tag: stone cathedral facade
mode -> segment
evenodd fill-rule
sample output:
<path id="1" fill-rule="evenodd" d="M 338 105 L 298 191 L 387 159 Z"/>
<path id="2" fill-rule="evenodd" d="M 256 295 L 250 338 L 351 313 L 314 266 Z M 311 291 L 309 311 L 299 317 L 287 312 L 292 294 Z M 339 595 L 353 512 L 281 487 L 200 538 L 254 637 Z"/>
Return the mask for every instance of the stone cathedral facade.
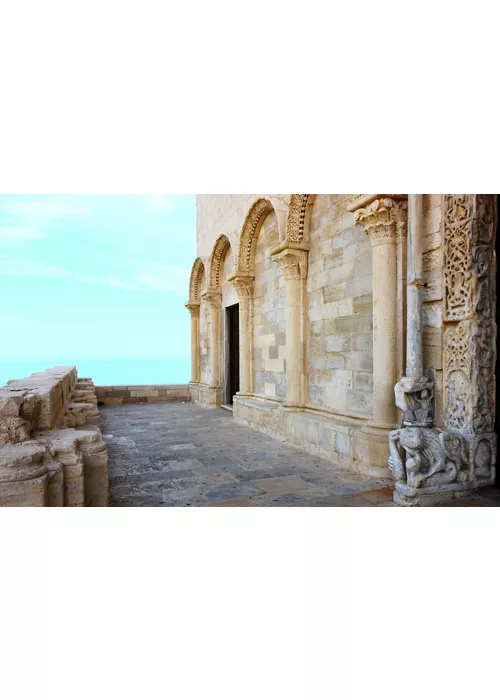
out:
<path id="1" fill-rule="evenodd" d="M 395 501 L 401 505 L 423 505 L 441 501 L 496 482 L 496 347 L 497 329 L 496 280 L 498 195 L 446 194 L 297 195 L 265 194 L 261 195 L 199 195 L 197 199 L 197 257 L 193 265 L 187 306 L 192 321 L 192 400 L 207 407 L 228 406 L 237 420 L 358 472 L 395 480 Z"/>

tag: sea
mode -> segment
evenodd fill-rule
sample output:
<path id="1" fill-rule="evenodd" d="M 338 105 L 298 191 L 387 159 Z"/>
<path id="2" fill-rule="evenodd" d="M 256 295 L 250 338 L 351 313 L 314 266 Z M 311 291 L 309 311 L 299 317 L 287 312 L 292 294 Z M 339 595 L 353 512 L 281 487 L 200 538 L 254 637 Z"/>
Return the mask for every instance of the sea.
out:
<path id="1" fill-rule="evenodd" d="M 189 357 L 164 357 L 120 358 L 116 359 L 108 358 L 81 358 L 58 356 L 48 358 L 42 357 L 11 359 L 0 359 L 0 387 L 5 385 L 8 380 L 26 378 L 34 372 L 40 372 L 57 365 L 74 365 L 78 368 L 78 376 L 92 378 L 96 386 L 138 385 L 157 384 L 187 384 L 190 380 L 191 366 Z"/>

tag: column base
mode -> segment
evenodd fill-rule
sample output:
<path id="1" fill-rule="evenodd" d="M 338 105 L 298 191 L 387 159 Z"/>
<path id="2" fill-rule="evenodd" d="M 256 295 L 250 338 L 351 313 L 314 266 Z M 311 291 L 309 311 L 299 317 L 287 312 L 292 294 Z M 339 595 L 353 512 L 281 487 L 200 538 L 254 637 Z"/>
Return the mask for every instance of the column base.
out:
<path id="1" fill-rule="evenodd" d="M 363 427 L 355 433 L 353 444 L 355 465 L 356 470 L 363 474 L 377 478 L 394 479 L 388 465 L 389 453 L 389 433 L 395 428 L 394 424 L 383 424 L 372 422 Z"/>
<path id="2" fill-rule="evenodd" d="M 190 383 L 189 388 L 192 401 L 198 405 L 209 408 L 216 408 L 222 405 L 223 401 L 223 389 L 220 387 L 214 387 L 201 383 Z"/>

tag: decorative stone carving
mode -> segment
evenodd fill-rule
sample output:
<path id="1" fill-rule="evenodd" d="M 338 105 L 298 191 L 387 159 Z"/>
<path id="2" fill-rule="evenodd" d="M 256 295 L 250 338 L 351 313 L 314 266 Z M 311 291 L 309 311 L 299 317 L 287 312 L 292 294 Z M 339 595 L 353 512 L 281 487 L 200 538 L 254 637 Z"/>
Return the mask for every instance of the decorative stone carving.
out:
<path id="1" fill-rule="evenodd" d="M 444 336 L 444 408 L 445 430 L 411 427 L 393 431 L 390 440 L 390 466 L 397 480 L 395 500 L 405 505 L 422 503 L 429 499 L 438 501 L 456 493 L 463 493 L 494 482 L 496 468 L 495 399 L 496 335 L 495 311 L 496 307 L 495 271 L 496 196 L 488 195 L 460 195 L 444 195 L 444 276 L 445 280 L 444 315 L 447 325 Z"/>
<path id="2" fill-rule="evenodd" d="M 202 300 L 209 304 L 213 308 L 220 308 L 222 301 L 222 294 L 220 289 L 209 288 L 202 296 Z"/>
<path id="3" fill-rule="evenodd" d="M 267 216 L 275 210 L 270 201 L 266 199 L 259 199 L 254 204 L 247 215 L 241 232 L 238 256 L 238 269 L 242 272 L 250 273 L 253 272 L 253 267 L 252 254 L 254 241 L 262 224 Z"/>
<path id="4" fill-rule="evenodd" d="M 397 383 L 395 388 L 396 402 L 397 407 L 403 412 L 403 425 L 407 426 L 422 427 L 428 427 L 432 426 L 434 419 L 434 383 L 424 378 L 420 379 L 416 379 L 412 377 L 404 377 Z"/>
<path id="5" fill-rule="evenodd" d="M 192 317 L 199 318 L 200 314 L 200 304 L 199 302 L 195 303 L 189 303 L 189 302 L 184 305 L 186 306 Z"/>
<path id="6" fill-rule="evenodd" d="M 287 243 L 300 243 L 304 242 L 306 214 L 307 208 L 311 195 L 307 194 L 291 194 L 287 224 L 286 239 Z"/>
<path id="7" fill-rule="evenodd" d="M 388 197 L 378 199 L 374 199 L 367 207 L 359 209 L 355 212 L 355 222 L 363 225 L 367 234 L 370 235 L 373 246 L 394 242 L 406 235 L 407 225 L 407 213 L 408 205 L 406 201 L 397 201 Z"/>
<path id="8" fill-rule="evenodd" d="M 496 462 L 496 434 L 477 436 L 470 441 L 461 433 L 449 430 L 409 427 L 393 431 L 390 435 L 390 452 L 389 465 L 396 482 L 395 500 L 403 505 L 415 504 L 442 500 L 445 495 L 472 490 L 494 482 Z"/>
<path id="9" fill-rule="evenodd" d="M 230 242 L 226 235 L 221 235 L 215 243 L 210 262 L 210 281 L 209 283 L 211 288 L 220 288 L 220 275 L 222 264 L 227 253 L 230 248 Z"/>
<path id="10" fill-rule="evenodd" d="M 465 468 L 465 476 L 469 477 L 469 461 L 466 452 L 467 444 L 463 437 L 451 431 L 442 431 L 438 429 L 418 428 L 400 428 L 390 433 L 390 453 L 389 464 L 394 477 L 400 482 L 405 482 L 408 487 L 418 489 L 423 485 L 434 486 L 451 483 L 457 480 L 460 472 Z M 406 459 L 401 456 L 401 447 L 406 454 Z"/>
<path id="11" fill-rule="evenodd" d="M 204 274 L 204 264 L 202 258 L 197 258 L 194 263 L 192 269 L 190 281 L 189 298 L 189 302 L 197 302 L 200 300 L 201 290 L 201 282 L 203 278 Z"/>
<path id="12" fill-rule="evenodd" d="M 240 300 L 253 298 L 254 294 L 254 276 L 237 272 L 227 280 L 236 288 Z"/>
<path id="13" fill-rule="evenodd" d="M 273 260 L 281 265 L 286 280 L 304 280 L 307 278 L 308 264 L 308 252 L 305 250 L 286 248 L 280 252 L 273 254 Z"/>

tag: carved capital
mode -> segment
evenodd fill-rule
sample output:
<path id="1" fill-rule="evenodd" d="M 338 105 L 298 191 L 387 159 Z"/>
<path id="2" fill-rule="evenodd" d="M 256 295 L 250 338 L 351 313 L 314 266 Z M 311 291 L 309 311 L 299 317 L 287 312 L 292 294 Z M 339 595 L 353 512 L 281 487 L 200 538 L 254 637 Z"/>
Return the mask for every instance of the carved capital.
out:
<path id="1" fill-rule="evenodd" d="M 198 302 L 189 302 L 185 304 L 185 306 L 188 310 L 193 318 L 199 318 L 200 314 L 200 303 Z"/>
<path id="2" fill-rule="evenodd" d="M 271 251 L 273 261 L 279 263 L 283 270 L 284 274 L 286 280 L 303 280 L 307 278 L 308 264 L 308 251 L 303 249 L 293 248 L 288 247 L 276 252 Z"/>
<path id="3" fill-rule="evenodd" d="M 407 234 L 407 215 L 408 205 L 407 201 L 400 201 L 387 197 L 381 197 L 373 200 L 365 207 L 356 210 L 354 214 L 355 222 L 364 226 L 365 231 L 371 238 L 373 246 L 394 243 L 405 238 Z"/>
<path id="4" fill-rule="evenodd" d="M 232 276 L 228 280 L 235 288 L 237 292 L 240 299 L 249 299 L 253 298 L 254 294 L 254 276 L 243 273 L 237 272 Z"/>
<path id="5" fill-rule="evenodd" d="M 202 296 L 202 300 L 209 304 L 213 308 L 220 308 L 222 303 L 222 294 L 220 289 L 216 288 L 209 288 Z"/>

